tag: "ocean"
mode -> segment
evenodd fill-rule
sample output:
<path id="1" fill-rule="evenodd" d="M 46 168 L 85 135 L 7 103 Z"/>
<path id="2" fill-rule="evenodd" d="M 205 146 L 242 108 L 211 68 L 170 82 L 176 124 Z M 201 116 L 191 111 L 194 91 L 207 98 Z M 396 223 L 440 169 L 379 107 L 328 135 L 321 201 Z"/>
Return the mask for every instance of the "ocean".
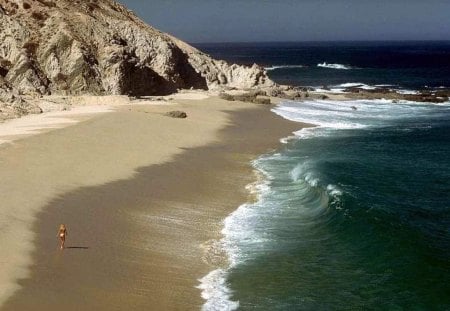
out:
<path id="1" fill-rule="evenodd" d="M 223 238 L 220 242 L 229 259 L 229 266 L 215 270 L 199 281 L 207 310 L 450 310 L 450 102 L 438 104 L 378 99 L 374 100 L 332 101 L 328 100 L 285 101 L 273 108 L 273 112 L 289 120 L 313 124 L 317 127 L 303 129 L 282 140 L 282 147 L 271 153 L 262 155 L 252 162 L 259 180 L 247 188 L 257 196 L 256 202 L 242 204 L 224 220 Z M 355 84 L 368 89 L 383 85 L 404 93 L 450 87 L 450 42 L 388 42 L 332 43 L 201 44 L 196 46 L 217 58 L 244 64 L 256 62 L 265 66 L 271 78 L 278 82 L 321 89 L 325 86 L 339 90 Z"/>
<path id="2" fill-rule="evenodd" d="M 270 77 L 278 83 L 305 86 L 335 86 L 348 83 L 363 83 L 369 85 L 391 85 L 398 88 L 425 89 L 430 87 L 435 88 L 445 86 L 450 88 L 450 41 L 444 42 L 313 42 L 291 43 L 250 43 L 196 44 L 195 46 L 216 58 L 240 64 L 249 65 L 256 63 L 265 67 L 269 72 Z"/>

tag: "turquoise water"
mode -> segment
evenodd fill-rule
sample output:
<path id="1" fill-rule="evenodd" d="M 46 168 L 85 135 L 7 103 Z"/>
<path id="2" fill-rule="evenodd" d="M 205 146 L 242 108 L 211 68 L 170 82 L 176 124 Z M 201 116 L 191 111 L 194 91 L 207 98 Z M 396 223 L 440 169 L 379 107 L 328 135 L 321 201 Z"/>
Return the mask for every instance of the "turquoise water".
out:
<path id="1" fill-rule="evenodd" d="M 205 310 L 450 310 L 450 177 L 450 102 L 440 105 L 402 101 L 396 104 L 388 100 L 370 100 L 339 102 L 321 101 L 286 102 L 274 108 L 274 112 L 288 119 L 318 125 L 312 129 L 301 130 L 287 140 L 279 151 L 259 157 L 253 164 L 260 176 L 258 182 L 249 187 L 259 198 L 256 203 L 242 205 L 224 221 L 223 238 L 219 243 L 230 259 L 230 267 L 214 270 L 201 280 L 202 295 L 205 299 Z M 269 76 L 277 82 L 319 88 L 325 85 L 338 92 L 344 92 L 346 87 L 356 86 L 367 89 L 383 87 L 405 93 L 414 93 L 418 90 L 441 91 L 450 87 L 450 42 L 302 42 L 298 43 L 271 43 L 207 44 L 199 47 L 217 58 L 248 64 L 255 62 L 266 67 Z"/>
<path id="2" fill-rule="evenodd" d="M 231 258 L 231 267 L 221 273 L 222 287 L 207 310 L 225 310 L 229 309 L 252 310 L 450 310 L 450 119 L 450 105 L 419 104 L 405 102 L 395 105 L 388 100 L 341 102 L 313 101 L 300 103 L 286 102 L 273 110 L 288 119 L 318 124 L 318 128 L 302 130 L 288 140 L 279 152 L 262 156 L 254 162 L 254 168 L 262 174 L 260 180 L 253 188 L 260 196 L 255 204 L 245 204 L 226 219 L 223 243 Z"/>

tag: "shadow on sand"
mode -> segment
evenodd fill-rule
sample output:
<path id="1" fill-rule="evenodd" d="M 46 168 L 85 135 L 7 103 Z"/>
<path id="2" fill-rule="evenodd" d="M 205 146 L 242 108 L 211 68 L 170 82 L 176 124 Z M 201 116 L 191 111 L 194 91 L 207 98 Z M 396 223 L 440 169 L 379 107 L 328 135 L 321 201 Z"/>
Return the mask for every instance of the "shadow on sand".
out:
<path id="1" fill-rule="evenodd" d="M 65 247 L 65 249 L 89 249 L 89 247 L 85 246 L 67 246 L 69 247 Z"/>

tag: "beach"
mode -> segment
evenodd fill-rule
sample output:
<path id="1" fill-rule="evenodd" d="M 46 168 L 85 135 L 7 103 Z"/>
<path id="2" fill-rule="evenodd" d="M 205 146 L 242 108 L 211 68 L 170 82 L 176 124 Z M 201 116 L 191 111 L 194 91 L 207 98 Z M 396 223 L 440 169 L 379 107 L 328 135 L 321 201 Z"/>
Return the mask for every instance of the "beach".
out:
<path id="1" fill-rule="evenodd" d="M 259 2 L 257 7 L 251 3 L 205 3 L 98 0 L 0 1 L 0 311 L 107 310 L 196 310 L 208 311 L 259 310 L 450 310 L 450 206 L 450 43 L 445 23 L 445 5 L 423 6 L 358 4 L 290 3 Z"/>
<path id="2" fill-rule="evenodd" d="M 221 237 L 222 220 L 243 203 L 252 199 L 245 186 L 257 179 L 249 162 L 260 154 L 279 148 L 280 139 L 301 128 L 302 124 L 290 122 L 272 113 L 269 106 L 224 101 L 214 97 L 209 98 L 174 96 L 173 101 L 156 104 L 122 105 L 82 120 L 74 125 L 31 136 L 0 146 L 1 193 L 8 193 L 1 205 L 4 253 L 2 258 L 0 298 L 1 310 L 125 310 L 198 310 L 204 302 L 198 289 L 199 279 L 219 266 L 226 265 L 226 255 L 211 246 Z M 67 249 L 58 251 L 57 230 L 60 223 L 66 223 L 68 230 Z M 171 110 L 183 110 L 189 116 L 185 119 L 176 119 L 163 115 Z"/>

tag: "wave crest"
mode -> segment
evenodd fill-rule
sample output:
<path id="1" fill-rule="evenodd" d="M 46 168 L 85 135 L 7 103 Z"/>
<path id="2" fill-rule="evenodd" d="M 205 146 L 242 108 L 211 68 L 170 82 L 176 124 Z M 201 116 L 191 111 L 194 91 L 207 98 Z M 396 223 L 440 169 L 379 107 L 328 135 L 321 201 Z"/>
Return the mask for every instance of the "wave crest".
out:
<path id="1" fill-rule="evenodd" d="M 317 67 L 327 68 L 330 69 L 347 70 L 353 69 L 355 68 L 347 65 L 346 65 L 334 63 L 328 63 L 325 62 L 317 64 Z"/>
<path id="2" fill-rule="evenodd" d="M 288 69 L 299 68 L 303 68 L 307 66 L 301 65 L 277 65 L 279 66 L 275 66 L 265 67 L 266 72 L 267 71 L 273 71 L 279 69 Z"/>

